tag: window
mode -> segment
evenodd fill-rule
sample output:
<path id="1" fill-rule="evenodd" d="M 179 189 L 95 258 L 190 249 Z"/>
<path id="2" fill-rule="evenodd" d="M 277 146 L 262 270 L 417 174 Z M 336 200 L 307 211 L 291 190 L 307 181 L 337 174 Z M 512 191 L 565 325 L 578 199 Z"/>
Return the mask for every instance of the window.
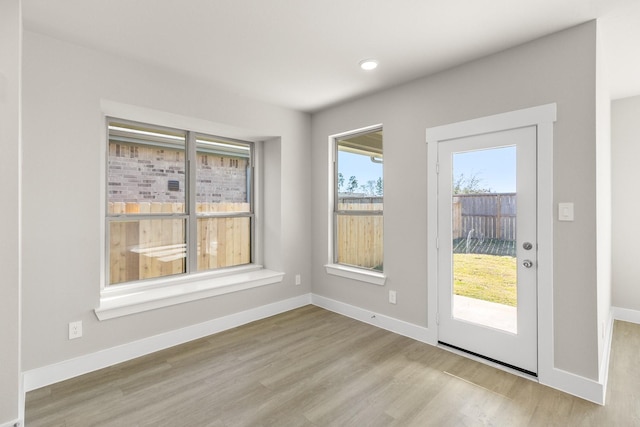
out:
<path id="1" fill-rule="evenodd" d="M 334 138 L 335 160 L 334 174 L 333 253 L 333 263 L 378 272 L 383 272 L 383 195 L 384 191 L 383 170 L 383 133 L 381 127 L 367 131 Z"/>
<path id="2" fill-rule="evenodd" d="M 115 285 L 163 277 L 188 274 L 244 265 L 252 263 L 254 226 L 253 197 L 253 143 L 110 118 L 108 123 L 107 190 L 107 285 Z"/>

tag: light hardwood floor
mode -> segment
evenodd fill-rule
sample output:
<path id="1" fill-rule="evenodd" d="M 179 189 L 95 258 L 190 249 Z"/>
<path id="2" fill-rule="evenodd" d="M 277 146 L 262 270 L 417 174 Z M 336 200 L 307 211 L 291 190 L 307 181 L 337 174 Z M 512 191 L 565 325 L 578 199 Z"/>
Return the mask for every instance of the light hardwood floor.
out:
<path id="1" fill-rule="evenodd" d="M 640 426 L 640 325 L 615 322 L 607 402 L 604 407 L 574 397 L 454 354 L 313 306 L 302 308 L 30 392 L 27 396 L 26 427 L 89 426 L 512 426 Z"/>

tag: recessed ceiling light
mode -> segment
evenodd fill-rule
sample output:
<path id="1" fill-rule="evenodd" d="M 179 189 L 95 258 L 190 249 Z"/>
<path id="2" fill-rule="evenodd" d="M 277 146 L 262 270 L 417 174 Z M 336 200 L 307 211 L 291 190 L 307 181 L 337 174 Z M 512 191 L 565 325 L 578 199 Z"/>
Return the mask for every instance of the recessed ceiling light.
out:
<path id="1" fill-rule="evenodd" d="M 378 61 L 377 61 L 373 59 L 367 59 L 360 62 L 360 68 L 366 71 L 370 71 L 376 69 L 378 66 Z"/>

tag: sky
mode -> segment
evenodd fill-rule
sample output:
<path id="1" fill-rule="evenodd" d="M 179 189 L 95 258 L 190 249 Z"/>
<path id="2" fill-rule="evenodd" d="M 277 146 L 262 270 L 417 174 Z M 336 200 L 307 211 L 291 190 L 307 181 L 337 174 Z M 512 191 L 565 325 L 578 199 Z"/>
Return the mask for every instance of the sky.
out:
<path id="1" fill-rule="evenodd" d="M 462 172 L 466 177 L 475 176 L 480 179 L 479 187 L 489 188 L 494 192 L 507 193 L 516 191 L 516 150 L 515 146 L 459 153 L 454 153 L 453 176 L 457 178 Z M 383 165 L 372 161 L 366 156 L 339 151 L 338 168 L 345 178 L 345 186 L 347 185 L 349 177 L 353 175 L 357 177 L 359 185 L 365 184 L 369 180 L 376 181 L 383 173 Z"/>
<path id="2" fill-rule="evenodd" d="M 345 188 L 348 183 L 349 178 L 353 175 L 356 176 L 359 185 L 365 184 L 370 180 L 377 181 L 378 178 L 383 176 L 383 164 L 372 162 L 369 157 L 342 151 L 338 151 L 338 170 L 343 174 L 345 181 Z"/>
<path id="3" fill-rule="evenodd" d="M 516 192 L 516 147 L 514 146 L 496 148 L 459 153 L 454 153 L 453 162 L 453 175 L 454 179 L 462 173 L 467 177 L 476 175 L 480 180 L 479 186 L 482 188 L 489 188 L 492 192 L 499 193 L 503 193 Z"/>

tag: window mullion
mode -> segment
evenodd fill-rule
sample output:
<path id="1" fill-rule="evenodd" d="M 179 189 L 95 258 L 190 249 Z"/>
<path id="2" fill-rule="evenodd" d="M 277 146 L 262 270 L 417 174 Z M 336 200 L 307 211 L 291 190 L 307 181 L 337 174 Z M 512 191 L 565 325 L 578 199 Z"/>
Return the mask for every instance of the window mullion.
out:
<path id="1" fill-rule="evenodd" d="M 197 170 L 196 139 L 194 132 L 188 132 L 187 137 L 187 175 L 185 179 L 188 184 L 186 190 L 186 197 L 188 206 L 187 235 L 187 273 L 192 273 L 197 272 L 197 228 L 198 224 L 196 214 L 196 174 Z"/>

